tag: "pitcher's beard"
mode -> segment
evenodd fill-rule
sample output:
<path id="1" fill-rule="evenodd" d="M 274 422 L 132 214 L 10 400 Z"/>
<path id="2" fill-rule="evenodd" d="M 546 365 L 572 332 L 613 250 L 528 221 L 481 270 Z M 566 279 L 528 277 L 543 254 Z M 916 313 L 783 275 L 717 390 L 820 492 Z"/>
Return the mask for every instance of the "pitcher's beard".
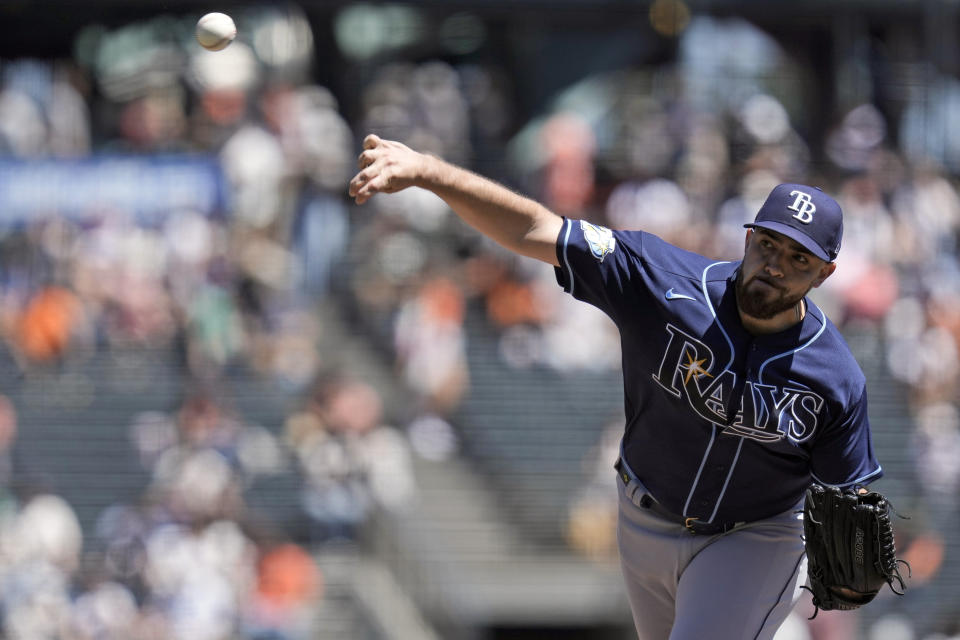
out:
<path id="1" fill-rule="evenodd" d="M 785 296 L 782 290 L 776 289 L 781 293 L 776 297 L 765 296 L 763 291 L 751 293 L 746 291 L 743 280 L 743 274 L 741 270 L 737 275 L 735 283 L 735 291 L 737 303 L 741 312 L 750 317 L 762 320 L 768 320 L 789 309 L 796 307 L 803 298 L 805 294 L 798 294 L 791 296 Z"/>

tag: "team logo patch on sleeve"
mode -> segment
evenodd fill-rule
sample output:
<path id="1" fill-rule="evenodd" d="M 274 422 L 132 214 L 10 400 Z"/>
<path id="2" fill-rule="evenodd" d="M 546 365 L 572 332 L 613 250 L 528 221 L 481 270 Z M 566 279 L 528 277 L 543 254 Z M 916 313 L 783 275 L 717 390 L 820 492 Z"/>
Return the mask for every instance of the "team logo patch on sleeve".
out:
<path id="1" fill-rule="evenodd" d="M 606 256 L 614 252 L 616 241 L 611 230 L 605 227 L 589 223 L 581 220 L 580 225 L 581 229 L 591 251 L 595 258 L 602 262 Z"/>

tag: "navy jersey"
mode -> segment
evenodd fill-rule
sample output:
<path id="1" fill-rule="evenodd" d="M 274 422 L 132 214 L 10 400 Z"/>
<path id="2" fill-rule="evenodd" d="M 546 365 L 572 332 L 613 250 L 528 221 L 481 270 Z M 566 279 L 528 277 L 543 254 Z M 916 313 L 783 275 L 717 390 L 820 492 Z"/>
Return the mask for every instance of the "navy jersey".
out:
<path id="1" fill-rule="evenodd" d="M 621 335 L 626 424 L 622 447 L 623 460 L 654 497 L 672 512 L 708 522 L 752 521 L 786 511 L 798 503 L 811 480 L 848 487 L 878 479 L 883 474 L 873 452 L 868 421 L 865 377 L 838 330 L 808 298 L 804 321 L 776 334 L 754 335 L 743 329 L 735 299 L 734 282 L 740 262 L 715 261 L 673 246 L 653 235 L 638 231 L 614 231 L 586 222 L 566 219 L 558 240 L 558 282 L 568 293 L 603 310 L 616 324 Z"/>

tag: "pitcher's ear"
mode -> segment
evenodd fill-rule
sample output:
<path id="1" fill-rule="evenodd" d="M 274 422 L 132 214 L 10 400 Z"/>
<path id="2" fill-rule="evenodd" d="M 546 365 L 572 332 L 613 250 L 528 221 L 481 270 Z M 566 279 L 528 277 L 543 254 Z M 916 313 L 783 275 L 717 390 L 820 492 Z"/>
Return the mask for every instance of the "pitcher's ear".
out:
<path id="1" fill-rule="evenodd" d="M 837 266 L 835 262 L 831 262 L 825 264 L 821 269 L 819 273 L 812 286 L 814 287 L 818 287 L 835 271 Z"/>

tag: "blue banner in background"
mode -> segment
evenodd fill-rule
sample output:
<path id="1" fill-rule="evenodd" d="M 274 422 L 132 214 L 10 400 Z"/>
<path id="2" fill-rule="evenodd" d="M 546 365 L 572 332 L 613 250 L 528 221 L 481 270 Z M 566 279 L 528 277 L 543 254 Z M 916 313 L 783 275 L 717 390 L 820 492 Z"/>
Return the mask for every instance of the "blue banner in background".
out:
<path id="1" fill-rule="evenodd" d="M 216 157 L 189 155 L 166 156 L 106 156 L 77 159 L 53 159 L 31 160 L 0 159 L 0 224 L 9 224 L 45 218 L 55 215 L 78 220 L 94 219 L 106 212 L 124 212 L 146 225 L 158 223 L 172 212 L 187 209 L 206 215 L 220 215 L 226 208 L 226 190 L 223 175 Z"/>

